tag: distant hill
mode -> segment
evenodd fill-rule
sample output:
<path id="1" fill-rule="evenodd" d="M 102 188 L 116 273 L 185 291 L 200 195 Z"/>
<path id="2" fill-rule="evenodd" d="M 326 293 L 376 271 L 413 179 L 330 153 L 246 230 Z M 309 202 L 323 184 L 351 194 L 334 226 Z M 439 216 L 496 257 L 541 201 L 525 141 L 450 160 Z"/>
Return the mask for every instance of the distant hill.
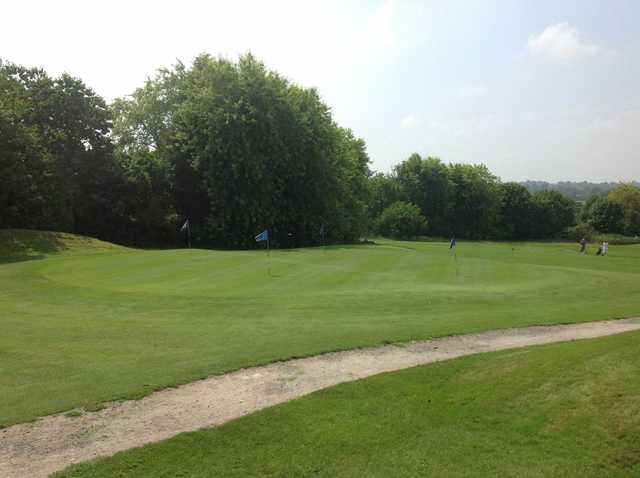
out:
<path id="1" fill-rule="evenodd" d="M 602 196 L 621 183 L 615 182 L 611 182 L 593 183 L 584 181 L 582 182 L 576 182 L 564 181 L 555 183 L 551 183 L 544 181 L 525 181 L 519 183 L 533 193 L 550 190 L 557 191 L 570 198 L 579 202 L 583 202 L 594 196 Z M 633 182 L 636 186 L 640 187 L 640 182 Z"/>

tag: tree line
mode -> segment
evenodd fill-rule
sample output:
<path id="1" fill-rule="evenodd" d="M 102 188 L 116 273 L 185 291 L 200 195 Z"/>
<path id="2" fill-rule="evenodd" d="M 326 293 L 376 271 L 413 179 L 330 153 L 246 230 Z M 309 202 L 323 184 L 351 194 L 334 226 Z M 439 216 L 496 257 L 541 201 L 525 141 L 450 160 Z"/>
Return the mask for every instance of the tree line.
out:
<path id="1" fill-rule="evenodd" d="M 503 182 L 483 165 L 459 164 L 445 164 L 438 158 L 421 156 L 415 153 L 399 164 L 388 174 L 375 174 L 370 179 L 372 198 L 370 204 L 370 218 L 379 233 L 399 237 L 408 237 L 426 234 L 433 236 L 509 240 L 565 238 L 572 239 L 592 235 L 596 232 L 622 234 L 632 236 L 640 235 L 640 188 L 633 183 L 611 186 L 607 195 L 593 195 L 584 204 L 550 188 L 545 188 L 533 193 L 523 183 Z"/>
<path id="2" fill-rule="evenodd" d="M 182 64 L 163 70 L 128 97 L 116 100 L 110 106 L 80 80 L 66 74 L 52 79 L 43 70 L 6 63 L 0 65 L 0 227 L 49 229 L 88 234 L 118 242 L 139 244 L 176 242 L 180 225 L 189 217 L 195 243 L 221 247 L 244 247 L 252 244 L 254 234 L 268 228 L 275 243 L 311 244 L 320 242 L 323 230 L 332 241 L 355 241 L 366 231 L 369 166 L 364 142 L 336 124 L 316 91 L 294 85 L 247 54 L 235 62 L 202 54 L 189 67 Z"/>
<path id="3" fill-rule="evenodd" d="M 598 183 L 583 181 L 579 182 L 567 181 L 562 181 L 554 183 L 550 183 L 545 181 L 528 181 L 519 182 L 528 189 L 532 194 L 538 192 L 549 190 L 557 191 L 569 198 L 580 203 L 584 203 L 593 197 L 598 196 L 605 196 L 613 189 L 621 184 L 618 182 L 602 182 Z M 630 184 L 640 188 L 640 183 L 636 181 Z"/>
<path id="4" fill-rule="evenodd" d="M 438 159 L 415 154 L 396 166 L 390 174 L 371 173 L 365 142 L 337 124 L 316 90 L 295 85 L 248 54 L 235 62 L 202 54 L 190 65 L 180 64 L 162 70 L 129 96 L 108 103 L 80 80 L 67 74 L 52 78 L 43 70 L 0 61 L 0 227 L 43 229 L 80 233 L 127 244 L 176 244 L 181 224 L 189 218 L 195 244 L 217 247 L 249 247 L 256 233 L 269 228 L 275 246 L 311 245 L 323 242 L 353 242 L 371 232 L 402 238 L 425 235 L 481 239 L 529 239 L 558 237 L 571 227 L 637 235 L 640 215 L 640 189 L 633 185 L 617 186 L 606 195 L 588 201 L 582 206 L 557 191 L 545 190 L 532 193 L 519 183 L 503 183 L 483 165 L 447 164 Z"/>

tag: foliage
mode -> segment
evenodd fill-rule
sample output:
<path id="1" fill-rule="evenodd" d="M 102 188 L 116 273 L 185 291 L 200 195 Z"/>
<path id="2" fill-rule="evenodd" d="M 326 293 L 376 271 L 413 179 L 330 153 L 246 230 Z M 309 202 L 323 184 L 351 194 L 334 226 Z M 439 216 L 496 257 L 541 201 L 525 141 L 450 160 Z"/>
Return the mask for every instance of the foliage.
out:
<path id="1" fill-rule="evenodd" d="M 601 197 L 593 196 L 585 205 L 581 214 L 582 220 L 589 223 L 596 231 L 611 233 L 621 233 L 624 228 L 624 209 L 621 203 L 612 201 L 605 197 Z"/>
<path id="2" fill-rule="evenodd" d="M 415 205 L 410 203 L 398 201 L 394 203 L 383 211 L 377 221 L 377 232 L 385 236 L 395 238 L 409 238 L 416 237 L 424 233 L 427 226 L 427 222 L 420 212 L 420 209 Z"/>
<path id="3" fill-rule="evenodd" d="M 510 182 L 500 185 L 500 197 L 501 237 L 505 239 L 513 239 L 520 240 L 530 238 L 535 236 L 535 227 L 536 207 L 533 201 L 533 197 L 525 187 L 517 183 Z"/>
<path id="4" fill-rule="evenodd" d="M 591 224 L 582 222 L 576 225 L 568 228 L 565 235 L 566 239 L 572 240 L 577 242 L 584 238 L 585 240 L 590 241 L 595 237 L 596 232 Z"/>
<path id="5" fill-rule="evenodd" d="M 534 218 L 533 231 L 533 237 L 544 238 L 549 238 L 558 237 L 560 233 L 570 226 L 575 225 L 575 203 L 556 191 L 543 191 L 533 195 L 533 202 L 536 208 L 536 214 Z"/>
<path id="6" fill-rule="evenodd" d="M 621 184 L 615 188 L 608 194 L 607 198 L 610 202 L 618 205 L 622 207 L 623 213 L 622 228 L 621 232 L 627 235 L 632 236 L 640 235 L 640 188 L 632 184 Z"/>
<path id="7" fill-rule="evenodd" d="M 416 152 L 387 174 L 371 174 L 365 142 L 335 123 L 317 91 L 294 85 L 247 53 L 236 62 L 201 54 L 189 67 L 181 63 L 163 70 L 130 95 L 108 105 L 80 80 L 65 74 L 52 79 L 43 71 L 0 62 L 0 226 L 76 232 L 125 243 L 168 245 L 177 243 L 179 226 L 189 217 L 195 244 L 223 247 L 254 247 L 253 235 L 269 228 L 273 246 L 313 245 L 322 242 L 353 242 L 373 228 L 384 210 L 399 201 L 413 203 L 428 222 L 431 235 L 475 239 L 559 238 L 565 229 L 575 223 L 576 209 L 585 202 L 584 194 L 598 195 L 584 204 L 580 217 L 601 232 L 640 235 L 640 189 L 636 185 L 524 182 L 534 195 L 516 183 L 503 183 L 483 165 L 446 164 L 436 157 L 422 157 Z M 558 189 L 579 203 L 551 189 Z"/>
<path id="8" fill-rule="evenodd" d="M 253 235 L 263 229 L 270 228 L 273 245 L 299 245 L 319 243 L 322 229 L 329 241 L 351 242 L 360 238 L 367 228 L 369 160 L 364 142 L 333 122 L 329 107 L 324 104 L 315 90 L 300 88 L 269 69 L 250 55 L 242 56 L 237 63 L 201 54 L 189 68 L 182 64 L 161 71 L 127 99 L 118 99 L 108 108 L 104 101 L 78 79 L 65 75 L 52 79 L 43 71 L 0 62 L 0 227 L 26 227 L 86 233 L 123 242 L 169 244 L 176 241 L 179 224 L 189 217 L 196 241 L 209 245 L 231 247 L 254 246 Z"/>
<path id="9" fill-rule="evenodd" d="M 369 209 L 369 217 L 372 222 L 379 217 L 383 210 L 392 204 L 398 201 L 402 201 L 406 199 L 399 182 L 394 174 L 375 173 L 369 179 L 370 196 Z"/>
<path id="10" fill-rule="evenodd" d="M 471 239 L 518 239 L 560 237 L 561 233 L 575 222 L 575 203 L 556 192 L 545 191 L 531 195 L 526 188 L 516 183 L 503 183 L 483 165 L 455 164 L 444 164 L 437 158 L 423 158 L 415 152 L 405 161 L 395 167 L 393 174 L 373 176 L 370 180 L 373 211 L 379 211 L 404 198 L 419 207 L 422 214 L 428 221 L 431 234 L 443 237 L 454 236 Z"/>
<path id="11" fill-rule="evenodd" d="M 43 70 L 26 68 L 9 63 L 0 63 L 0 180 L 0 227 L 16 227 L 45 228 L 78 232 L 109 237 L 114 226 L 118 207 L 118 172 L 111 155 L 111 143 L 108 136 L 111 125 L 110 113 L 104 101 L 80 80 L 66 74 L 51 79 Z"/>
<path id="12" fill-rule="evenodd" d="M 162 229 L 174 215 L 190 218 L 196 238 L 203 243 L 220 246 L 250 246 L 257 231 L 269 228 L 275 245 L 294 237 L 297 245 L 320 242 L 320 231 L 323 227 L 333 241 L 352 241 L 359 238 L 366 227 L 368 159 L 364 142 L 333 122 L 329 109 L 320 99 L 316 91 L 293 85 L 276 73 L 269 71 L 251 55 L 242 56 L 237 63 L 202 55 L 188 68 L 181 64 L 170 70 L 165 70 L 126 100 L 117 102 L 117 116 L 114 131 L 122 163 L 129 174 L 140 169 L 145 191 L 153 195 L 156 188 L 164 193 L 157 204 L 159 214 L 149 214 L 147 203 L 132 212 L 140 221 L 151 220 L 150 229 Z"/>
<path id="13" fill-rule="evenodd" d="M 448 167 L 437 158 L 422 158 L 415 152 L 408 159 L 397 166 L 394 171 L 401 190 L 408 201 L 419 206 L 422 213 L 428 220 L 433 233 L 445 236 L 450 235 L 452 228 L 451 220 L 453 213 L 452 209 L 453 205 L 454 184 L 451 179 L 451 173 Z M 457 195 L 455 199 L 463 199 Z"/>
<path id="14" fill-rule="evenodd" d="M 485 239 L 497 237 L 500 219 L 499 179 L 489 171 L 487 167 L 483 165 L 454 164 L 449 167 L 451 180 L 454 185 L 453 192 L 455 199 L 453 207 L 452 226 L 453 232 L 456 236 L 474 239 Z"/>

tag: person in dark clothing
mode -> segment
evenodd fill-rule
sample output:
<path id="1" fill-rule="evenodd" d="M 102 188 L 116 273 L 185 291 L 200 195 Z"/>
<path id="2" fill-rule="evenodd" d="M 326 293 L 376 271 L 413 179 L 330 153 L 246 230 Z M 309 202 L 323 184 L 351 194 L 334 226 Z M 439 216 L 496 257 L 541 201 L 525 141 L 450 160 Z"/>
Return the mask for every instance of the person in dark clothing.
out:
<path id="1" fill-rule="evenodd" d="M 583 253 L 584 253 L 586 248 L 587 242 L 585 238 L 583 238 L 579 241 L 580 247 L 580 252 Z"/>

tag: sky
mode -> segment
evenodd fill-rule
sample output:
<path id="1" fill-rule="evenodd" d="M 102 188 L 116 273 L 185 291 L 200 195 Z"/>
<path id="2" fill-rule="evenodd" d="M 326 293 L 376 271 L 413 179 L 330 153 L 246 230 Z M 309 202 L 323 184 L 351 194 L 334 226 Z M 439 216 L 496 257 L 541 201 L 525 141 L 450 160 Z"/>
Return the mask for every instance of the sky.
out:
<path id="1" fill-rule="evenodd" d="M 633 0 L 472 0 L 270 1 L 112 0 L 108 3 L 67 0 L 23 0 L 4 4 L 0 13 L 0 58 L 27 66 L 41 66 L 54 76 L 65 71 L 80 78 L 108 101 L 131 93 L 160 67 L 169 67 L 179 60 L 187 64 L 201 52 L 233 59 L 248 51 L 295 83 L 317 89 L 338 123 L 365 139 L 373 170 L 387 172 L 413 152 L 441 158 L 444 162 L 483 163 L 504 180 L 562 180 L 613 181 L 640 180 L 640 78 L 640 2 Z"/>

